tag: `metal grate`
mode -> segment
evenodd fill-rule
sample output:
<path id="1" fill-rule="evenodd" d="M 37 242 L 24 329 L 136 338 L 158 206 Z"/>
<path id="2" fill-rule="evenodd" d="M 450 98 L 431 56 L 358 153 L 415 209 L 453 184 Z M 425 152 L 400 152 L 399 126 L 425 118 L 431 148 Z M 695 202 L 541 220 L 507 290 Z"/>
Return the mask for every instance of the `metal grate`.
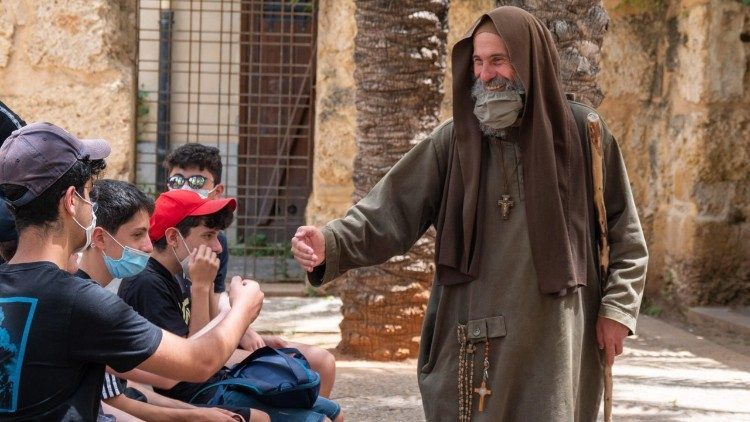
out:
<path id="1" fill-rule="evenodd" d="M 311 186 L 313 142 L 316 20 L 317 0 L 291 0 L 283 1 L 195 0 L 170 1 L 140 0 L 138 6 L 138 80 L 136 181 L 143 190 L 154 193 L 164 191 L 166 178 L 161 163 L 169 150 L 187 142 L 197 142 L 221 148 L 224 166 L 223 179 L 227 194 L 238 199 L 237 219 L 227 232 L 230 242 L 230 275 L 238 273 L 268 281 L 304 278 L 301 271 L 289 256 L 288 243 L 296 228 L 302 224 Z"/>

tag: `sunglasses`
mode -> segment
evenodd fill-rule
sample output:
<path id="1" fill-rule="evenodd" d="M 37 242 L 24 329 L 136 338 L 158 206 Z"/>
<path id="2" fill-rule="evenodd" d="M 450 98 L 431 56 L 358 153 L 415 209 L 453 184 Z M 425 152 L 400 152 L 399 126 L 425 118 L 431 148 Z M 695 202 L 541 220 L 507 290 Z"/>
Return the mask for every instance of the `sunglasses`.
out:
<path id="1" fill-rule="evenodd" d="M 208 179 L 204 176 L 200 175 L 195 175 L 187 177 L 183 175 L 178 173 L 170 177 L 167 182 L 168 189 L 180 189 L 187 183 L 188 187 L 192 189 L 202 189 Z"/>

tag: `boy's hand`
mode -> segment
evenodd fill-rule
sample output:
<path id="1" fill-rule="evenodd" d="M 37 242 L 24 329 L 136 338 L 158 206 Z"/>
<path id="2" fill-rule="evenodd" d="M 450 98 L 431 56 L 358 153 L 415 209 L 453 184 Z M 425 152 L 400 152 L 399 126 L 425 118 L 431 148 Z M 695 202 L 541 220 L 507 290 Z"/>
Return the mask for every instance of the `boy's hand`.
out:
<path id="1" fill-rule="evenodd" d="M 195 408 L 193 409 L 186 410 L 187 419 L 196 422 L 208 422 L 219 421 L 232 422 L 245 420 L 241 416 L 231 411 L 218 408 Z"/>
<path id="2" fill-rule="evenodd" d="M 279 349 L 288 347 L 288 342 L 278 336 L 274 335 L 262 335 L 261 337 L 266 345 L 275 349 Z"/>
<path id="3" fill-rule="evenodd" d="M 211 248 L 205 245 L 200 245 L 198 248 L 193 250 L 190 256 L 189 265 L 190 280 L 193 286 L 206 287 L 212 286 L 220 265 L 220 261 L 216 253 L 211 250 Z"/>
<path id="4" fill-rule="evenodd" d="M 248 279 L 243 279 L 239 276 L 234 276 L 230 283 L 229 298 L 232 308 L 237 308 L 242 309 L 249 313 L 252 317 L 251 322 L 255 320 L 261 310 L 264 294 L 260 289 L 259 285 L 256 281 Z"/>

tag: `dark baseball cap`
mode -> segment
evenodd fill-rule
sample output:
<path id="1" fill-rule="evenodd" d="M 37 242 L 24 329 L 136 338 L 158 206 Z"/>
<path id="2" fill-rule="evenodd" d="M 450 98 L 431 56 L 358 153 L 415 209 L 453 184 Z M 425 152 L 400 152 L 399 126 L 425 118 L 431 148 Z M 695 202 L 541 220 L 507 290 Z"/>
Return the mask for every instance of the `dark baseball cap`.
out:
<path id="1" fill-rule="evenodd" d="M 164 237 L 165 231 L 169 228 L 174 227 L 187 217 L 192 216 L 201 216 L 213 214 L 227 207 L 232 211 L 236 210 L 237 203 L 234 198 L 216 199 L 211 199 L 203 198 L 195 192 L 181 189 L 164 192 L 160 195 L 155 202 L 155 209 L 150 221 L 149 237 L 154 242 Z"/>
<path id="2" fill-rule="evenodd" d="M 112 152 L 106 141 L 102 139 L 84 139 L 80 140 L 65 130 L 53 124 L 45 122 L 39 122 L 30 124 L 11 133 L 0 149 L 0 184 L 10 184 L 22 186 L 29 191 L 15 200 L 5 199 L 14 206 L 22 206 L 32 201 L 40 195 L 61 177 L 78 161 L 87 157 L 92 160 L 104 159 Z"/>

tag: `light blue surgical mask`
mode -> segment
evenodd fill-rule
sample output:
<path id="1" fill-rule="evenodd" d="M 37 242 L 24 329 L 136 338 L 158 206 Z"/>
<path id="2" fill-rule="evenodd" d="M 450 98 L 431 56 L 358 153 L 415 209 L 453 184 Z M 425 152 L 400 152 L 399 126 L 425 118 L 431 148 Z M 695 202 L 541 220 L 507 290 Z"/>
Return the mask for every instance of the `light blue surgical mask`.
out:
<path id="1" fill-rule="evenodd" d="M 104 231 L 108 235 L 123 249 L 122 255 L 120 259 L 114 259 L 109 257 L 102 251 L 105 265 L 113 278 L 125 278 L 134 276 L 141 272 L 146 266 L 150 256 L 146 253 L 128 246 L 124 246 L 108 232 Z"/>

